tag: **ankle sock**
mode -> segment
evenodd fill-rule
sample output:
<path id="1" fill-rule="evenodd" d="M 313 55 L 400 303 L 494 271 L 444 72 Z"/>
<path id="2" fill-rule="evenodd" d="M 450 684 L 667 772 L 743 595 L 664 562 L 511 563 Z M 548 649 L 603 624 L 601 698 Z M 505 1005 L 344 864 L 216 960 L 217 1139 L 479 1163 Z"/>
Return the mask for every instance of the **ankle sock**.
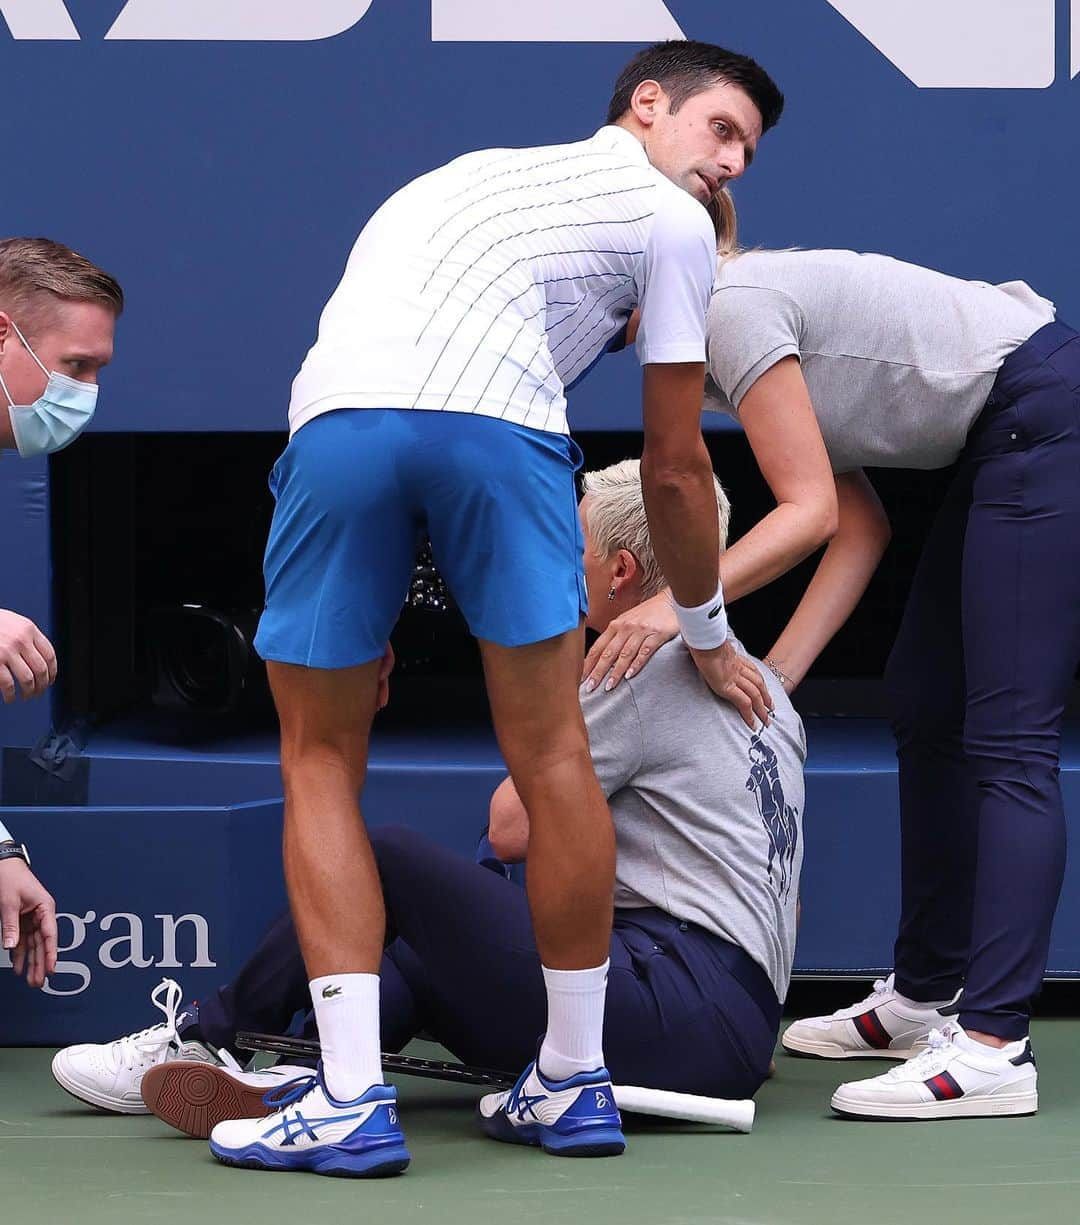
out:
<path id="1" fill-rule="evenodd" d="M 602 1067 L 604 1062 L 602 1044 L 604 1012 L 609 961 L 605 960 L 601 965 L 588 969 L 564 971 L 542 967 L 547 990 L 548 1008 L 548 1025 L 538 1059 L 540 1072 L 549 1080 L 561 1080 Z"/>
<path id="2" fill-rule="evenodd" d="M 352 1101 L 374 1085 L 382 1083 L 379 1016 L 379 978 L 377 974 L 347 973 L 320 977 L 309 982 L 321 1044 L 324 1080 L 331 1095 L 339 1101 Z"/>

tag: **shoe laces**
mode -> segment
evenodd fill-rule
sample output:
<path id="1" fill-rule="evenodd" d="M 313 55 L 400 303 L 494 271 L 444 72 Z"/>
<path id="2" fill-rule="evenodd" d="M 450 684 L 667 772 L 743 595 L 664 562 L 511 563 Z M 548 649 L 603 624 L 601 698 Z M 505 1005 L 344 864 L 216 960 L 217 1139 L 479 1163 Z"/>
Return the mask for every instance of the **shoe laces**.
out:
<path id="1" fill-rule="evenodd" d="M 316 1074 L 296 1078 L 273 1088 L 263 1095 L 262 1101 L 268 1107 L 276 1111 L 282 1110 L 304 1098 L 318 1086 L 318 1078 Z"/>
<path id="2" fill-rule="evenodd" d="M 857 1005 L 839 1009 L 832 1014 L 833 1019 L 847 1019 L 854 1010 L 860 1010 L 867 1007 L 874 1007 L 876 1002 L 881 996 L 891 994 L 894 990 L 895 975 L 891 973 L 886 979 L 879 978 L 874 981 L 871 995 Z"/>
<path id="3" fill-rule="evenodd" d="M 893 1069 L 887 1074 L 894 1077 L 902 1071 L 931 1075 L 935 1074 L 942 1055 L 951 1051 L 954 1046 L 954 1040 L 960 1031 L 957 1025 L 950 1023 L 942 1029 L 931 1029 L 927 1038 L 926 1048 L 913 1058 Z"/>
<path id="4" fill-rule="evenodd" d="M 182 990 L 175 980 L 166 978 L 151 992 L 151 1000 L 165 1016 L 165 1021 L 123 1037 L 111 1044 L 110 1051 L 117 1068 L 131 1070 L 148 1062 L 156 1064 L 171 1046 L 179 1047 L 180 1043 L 176 1022 L 182 1000 Z"/>

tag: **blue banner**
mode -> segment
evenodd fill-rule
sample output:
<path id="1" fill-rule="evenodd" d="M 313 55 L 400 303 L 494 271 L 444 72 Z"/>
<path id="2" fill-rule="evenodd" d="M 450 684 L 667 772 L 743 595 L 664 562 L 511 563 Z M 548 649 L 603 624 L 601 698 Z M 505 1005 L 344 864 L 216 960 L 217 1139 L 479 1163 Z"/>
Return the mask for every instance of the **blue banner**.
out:
<path id="1" fill-rule="evenodd" d="M 787 93 L 788 111 L 736 192 L 747 242 L 766 245 L 832 245 L 887 252 L 975 279 L 1026 279 L 1058 302 L 1064 318 L 1080 319 L 1080 248 L 1072 241 L 1080 84 L 1071 79 L 1069 0 L 911 0 L 900 6 L 853 0 L 554 0 L 538 6 L 495 0 L 230 0 L 0 0 L 0 69 L 13 123 L 0 202 L 0 232 L 53 235 L 88 254 L 123 280 L 131 301 L 93 428 L 107 430 L 276 430 L 284 427 L 290 385 L 356 234 L 379 203 L 404 182 L 470 148 L 555 142 L 585 136 L 602 123 L 613 78 L 638 45 L 679 34 L 722 43 L 760 59 Z M 632 354 L 609 359 L 573 394 L 570 419 L 577 430 L 638 425 L 638 377 Z"/>

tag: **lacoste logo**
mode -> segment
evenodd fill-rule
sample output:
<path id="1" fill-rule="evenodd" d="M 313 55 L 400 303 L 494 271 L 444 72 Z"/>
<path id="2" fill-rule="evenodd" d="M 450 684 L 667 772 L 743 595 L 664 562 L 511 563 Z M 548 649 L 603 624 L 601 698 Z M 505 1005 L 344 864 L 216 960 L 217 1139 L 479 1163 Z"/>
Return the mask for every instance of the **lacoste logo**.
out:
<path id="1" fill-rule="evenodd" d="M 325 999 L 329 999 L 341 994 L 342 990 L 341 986 L 327 986 L 322 989 L 322 997 Z"/>

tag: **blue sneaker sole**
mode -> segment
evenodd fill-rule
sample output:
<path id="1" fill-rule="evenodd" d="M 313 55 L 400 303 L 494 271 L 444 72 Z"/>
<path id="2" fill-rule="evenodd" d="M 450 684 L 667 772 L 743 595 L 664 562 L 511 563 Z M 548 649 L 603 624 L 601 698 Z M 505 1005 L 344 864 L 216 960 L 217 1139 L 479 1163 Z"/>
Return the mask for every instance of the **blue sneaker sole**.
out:
<path id="1" fill-rule="evenodd" d="M 272 1171 L 293 1171 L 310 1172 L 329 1176 L 363 1178 L 389 1177 L 404 1172 L 410 1164 L 411 1156 L 403 1143 L 380 1147 L 361 1152 L 354 1152 L 332 1146 L 320 1147 L 292 1154 L 287 1154 L 255 1144 L 236 1150 L 225 1149 L 210 1141 L 209 1148 L 214 1157 L 224 1164 L 236 1167 Z"/>
<path id="2" fill-rule="evenodd" d="M 478 1119 L 485 1134 L 497 1141 L 542 1148 L 548 1154 L 566 1157 L 600 1157 L 622 1155 L 626 1146 L 625 1137 L 619 1128 L 592 1126 L 573 1133 L 564 1134 L 538 1124 L 529 1124 L 520 1127 L 513 1125 L 502 1110 L 487 1118 L 478 1110 Z"/>

